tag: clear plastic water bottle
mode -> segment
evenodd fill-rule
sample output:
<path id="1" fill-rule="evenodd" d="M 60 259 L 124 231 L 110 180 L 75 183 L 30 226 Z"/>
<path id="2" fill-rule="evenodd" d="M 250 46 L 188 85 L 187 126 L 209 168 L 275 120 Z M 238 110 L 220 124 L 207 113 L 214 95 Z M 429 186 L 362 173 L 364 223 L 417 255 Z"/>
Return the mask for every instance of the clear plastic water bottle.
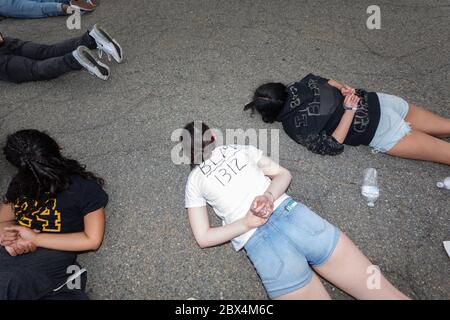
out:
<path id="1" fill-rule="evenodd" d="M 450 190 L 450 177 L 445 178 L 443 181 L 438 182 L 437 185 L 438 188 L 442 188 Z"/>
<path id="2" fill-rule="evenodd" d="M 379 189 L 377 179 L 377 173 L 376 169 L 372 168 L 368 168 L 367 170 L 366 168 L 364 175 L 364 179 L 362 187 L 361 192 L 363 196 L 366 200 L 369 207 L 374 207 L 375 201 L 378 199 L 379 195 Z"/>

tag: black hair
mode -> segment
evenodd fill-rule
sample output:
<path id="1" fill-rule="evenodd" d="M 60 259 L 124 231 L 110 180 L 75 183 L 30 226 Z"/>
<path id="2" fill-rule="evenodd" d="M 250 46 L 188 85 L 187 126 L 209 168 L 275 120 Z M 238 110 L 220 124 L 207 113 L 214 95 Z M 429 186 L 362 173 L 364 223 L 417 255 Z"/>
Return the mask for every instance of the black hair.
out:
<path id="1" fill-rule="evenodd" d="M 191 169 L 193 169 L 208 158 L 208 150 L 214 147 L 215 138 L 212 134 L 212 132 L 209 126 L 203 122 L 189 122 L 184 128 L 184 132 L 188 134 L 188 137 L 181 136 L 180 141 L 189 143 L 184 145 L 183 146 L 183 151 L 186 155 L 190 157 L 190 163 Z M 210 137 L 206 137 L 209 133 Z M 189 151 L 184 149 L 189 148 Z"/>
<path id="2" fill-rule="evenodd" d="M 251 109 L 253 114 L 255 110 L 261 114 L 263 121 L 267 123 L 271 123 L 275 122 L 283 107 L 285 103 L 288 96 L 285 85 L 281 83 L 267 83 L 262 85 L 257 88 L 254 94 L 253 101 L 249 103 L 244 107 L 244 111 Z"/>
<path id="3" fill-rule="evenodd" d="M 60 151 L 60 147 L 55 140 L 45 133 L 37 130 L 22 130 L 8 136 L 3 152 L 8 162 L 18 169 L 17 174 L 13 177 L 4 200 L 8 204 L 24 197 L 39 201 L 42 196 L 46 194 L 51 196 L 55 196 L 69 187 L 71 183 L 71 176 L 76 175 L 88 180 L 93 180 L 103 186 L 105 180 L 86 170 L 85 167 L 75 160 L 65 158 Z"/>

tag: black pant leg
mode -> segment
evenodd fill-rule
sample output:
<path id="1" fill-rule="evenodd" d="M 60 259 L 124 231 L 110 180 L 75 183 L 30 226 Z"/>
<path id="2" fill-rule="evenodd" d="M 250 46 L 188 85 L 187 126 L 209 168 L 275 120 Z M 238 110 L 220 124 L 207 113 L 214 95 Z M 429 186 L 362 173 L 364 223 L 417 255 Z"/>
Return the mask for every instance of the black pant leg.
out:
<path id="1" fill-rule="evenodd" d="M 40 260 L 40 257 L 29 254 L 29 256 L 24 255 L 19 259 L 10 256 L 3 247 L 0 247 L 0 300 L 29 300 L 40 299 L 52 292 L 55 287 L 55 282 L 49 275 L 42 271 L 38 265 L 32 260 Z"/>
<path id="2" fill-rule="evenodd" d="M 76 254 L 72 252 L 65 252 L 38 248 L 35 252 L 12 257 L 8 254 L 4 248 L 0 246 L 0 300 L 33 300 L 37 299 L 48 300 L 85 300 L 89 299 L 85 291 L 87 276 L 84 272 L 81 277 L 81 288 L 71 290 L 66 286 L 55 292 L 53 290 L 63 284 L 71 274 L 67 274 L 67 268 L 72 265 L 76 265 L 80 267 L 76 261 Z"/>
<path id="3" fill-rule="evenodd" d="M 24 57 L 13 55 L 0 55 L 0 79 L 17 83 L 32 81 L 48 80 L 52 79 L 74 70 L 79 70 L 83 67 L 75 60 L 71 52 L 61 57 L 56 57 L 44 60 L 35 60 Z"/>
<path id="4" fill-rule="evenodd" d="M 19 39 L 5 37 L 3 47 L 11 52 L 12 54 L 36 60 L 43 60 L 55 57 L 63 56 L 74 51 L 78 47 L 82 45 L 86 46 L 91 49 L 96 49 L 96 41 L 86 32 L 83 36 L 70 39 L 51 45 L 39 44 L 28 41 L 23 41 Z"/>
<path id="5" fill-rule="evenodd" d="M 75 289 L 69 290 L 71 289 L 64 288 L 59 291 L 55 292 L 53 292 L 41 298 L 40 300 L 90 300 L 89 297 L 84 291 Z"/>
<path id="6" fill-rule="evenodd" d="M 0 270 L 0 300 L 34 300 L 41 299 L 51 293 L 54 285 L 52 280 L 50 280 L 47 276 L 29 269 L 23 268 L 17 268 L 9 270 Z"/>

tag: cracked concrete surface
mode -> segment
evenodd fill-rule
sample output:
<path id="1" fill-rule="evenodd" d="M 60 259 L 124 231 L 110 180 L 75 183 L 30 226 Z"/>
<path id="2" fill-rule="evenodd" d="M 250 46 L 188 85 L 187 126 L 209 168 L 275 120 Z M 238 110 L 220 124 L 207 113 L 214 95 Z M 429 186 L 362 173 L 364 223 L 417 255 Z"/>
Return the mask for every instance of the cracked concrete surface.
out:
<path id="1" fill-rule="evenodd" d="M 371 1 L 237 1 L 160 1 L 130 1 L 105 0 L 95 12 L 83 16 L 81 31 L 67 31 L 63 17 L 40 20 L 21 20 L 7 19 L 0 22 L 0 32 L 20 38 L 48 43 L 79 35 L 95 22 L 102 23 L 122 44 L 126 57 L 124 64 L 109 63 L 113 74 L 108 82 L 97 80 L 85 72 L 74 72 L 54 81 L 17 85 L 1 82 L 0 137 L 24 127 L 46 130 L 58 139 L 69 155 L 77 158 L 107 179 L 110 198 L 106 239 L 100 251 L 80 256 L 80 260 L 89 270 L 89 294 L 95 299 L 246 299 L 265 299 L 266 295 L 245 254 L 233 252 L 230 245 L 204 250 L 198 249 L 191 234 L 183 207 L 183 189 L 189 168 L 174 166 L 170 160 L 170 133 L 192 119 L 202 120 L 218 128 L 281 128 L 278 124 L 268 125 L 242 112 L 243 105 L 249 100 L 253 89 L 265 80 L 292 82 L 311 72 L 371 90 L 396 94 L 441 115 L 449 116 L 449 29 L 450 1 L 397 1 L 377 0 L 382 16 L 382 30 L 366 29 L 366 9 Z M 435 182 L 450 175 L 448 166 L 393 158 L 382 154 L 372 154 L 367 147 L 347 148 L 343 156 L 323 157 L 309 153 L 280 132 L 281 163 L 295 174 L 289 193 L 344 230 L 395 285 L 415 299 L 450 299 L 450 262 L 441 242 L 450 239 L 449 206 L 450 192 L 436 189 Z M 372 166 L 380 171 L 381 197 L 374 209 L 368 209 L 359 195 L 363 169 Z M 3 193 L 13 170 L 1 156 L 0 180 Z M 334 298 L 345 299 L 349 297 L 327 284 Z"/>

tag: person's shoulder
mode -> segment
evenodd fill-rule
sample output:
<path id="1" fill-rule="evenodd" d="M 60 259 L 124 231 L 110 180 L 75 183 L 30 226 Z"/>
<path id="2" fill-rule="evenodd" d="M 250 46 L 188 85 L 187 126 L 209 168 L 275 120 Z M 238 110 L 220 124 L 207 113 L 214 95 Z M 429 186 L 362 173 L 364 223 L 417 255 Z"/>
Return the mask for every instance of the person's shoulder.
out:
<path id="1" fill-rule="evenodd" d="M 200 169 L 198 165 L 194 167 L 189 174 L 187 179 L 186 182 L 187 185 L 190 184 L 194 183 L 194 181 L 198 180 L 200 172 Z"/>
<path id="2" fill-rule="evenodd" d="M 311 74 L 311 73 L 303 77 L 296 81 L 294 81 L 286 85 L 286 90 L 287 92 L 292 94 L 301 89 L 306 85 L 307 85 L 308 80 L 312 78 L 310 77 L 315 75 Z"/>
<path id="3" fill-rule="evenodd" d="M 97 181 L 93 179 L 88 179 L 79 175 L 72 175 L 70 178 L 72 183 L 71 188 L 80 190 L 95 191 L 103 191 L 104 193 L 104 189 L 102 185 Z"/>
<path id="4" fill-rule="evenodd" d="M 311 73 L 309 73 L 300 80 L 294 84 L 301 85 L 299 84 L 304 84 L 310 81 L 310 80 L 314 80 L 319 82 L 322 83 L 329 81 L 329 79 L 327 78 L 325 78 L 317 74 Z"/>

